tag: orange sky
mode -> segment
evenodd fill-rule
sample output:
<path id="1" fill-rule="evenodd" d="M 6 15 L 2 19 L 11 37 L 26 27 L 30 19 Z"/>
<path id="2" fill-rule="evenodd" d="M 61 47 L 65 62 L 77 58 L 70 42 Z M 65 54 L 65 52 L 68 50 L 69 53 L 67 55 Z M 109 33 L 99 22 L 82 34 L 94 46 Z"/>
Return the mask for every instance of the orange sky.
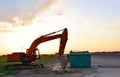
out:
<path id="1" fill-rule="evenodd" d="M 66 47 L 65 53 L 69 53 L 70 50 L 79 51 L 85 51 L 87 50 L 91 52 L 98 51 L 119 51 L 120 49 L 120 22 L 119 24 L 120 16 L 120 6 L 118 1 L 117 0 L 113 1 L 103 1 L 105 0 L 97 1 L 85 1 L 79 0 L 81 1 L 75 0 L 40 0 L 40 2 L 35 0 L 23 1 L 25 0 L 17 1 L 12 1 L 16 3 L 16 5 L 13 5 L 12 2 L 2 1 L 4 2 L 0 1 L 1 5 L 0 4 L 1 9 L 5 9 L 10 6 L 9 15 L 6 11 L 8 10 L 4 10 L 3 12 L 0 12 L 0 18 L 1 16 L 0 23 L 0 54 L 6 54 L 14 52 L 25 52 L 25 49 L 29 48 L 31 44 L 37 37 L 50 33 L 54 31 L 60 30 L 64 28 L 68 28 L 68 39 Z M 44 43 L 38 46 L 42 54 L 52 54 L 57 52 L 59 48 L 59 39 Z M 20 10 L 18 11 L 13 14 L 12 12 L 16 10 Z M 1 4 L 5 3 L 9 5 L 3 5 Z M 17 7 L 12 7 L 12 6 L 16 6 Z"/>

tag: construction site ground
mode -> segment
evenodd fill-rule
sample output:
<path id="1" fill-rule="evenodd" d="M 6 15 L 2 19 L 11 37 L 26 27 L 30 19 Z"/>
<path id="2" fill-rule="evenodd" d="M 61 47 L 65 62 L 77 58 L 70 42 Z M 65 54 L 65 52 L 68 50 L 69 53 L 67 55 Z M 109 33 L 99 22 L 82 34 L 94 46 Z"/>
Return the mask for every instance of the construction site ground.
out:
<path id="1" fill-rule="evenodd" d="M 56 62 L 56 61 L 53 63 L 49 64 L 45 63 L 45 68 L 38 68 L 30 69 L 20 70 L 16 70 L 16 73 L 14 75 L 10 75 L 4 76 L 2 77 L 119 77 L 120 75 L 120 56 L 112 55 L 92 55 L 91 58 L 91 68 L 70 68 L 70 64 L 68 62 L 67 68 L 64 70 L 61 69 L 59 62 Z"/>

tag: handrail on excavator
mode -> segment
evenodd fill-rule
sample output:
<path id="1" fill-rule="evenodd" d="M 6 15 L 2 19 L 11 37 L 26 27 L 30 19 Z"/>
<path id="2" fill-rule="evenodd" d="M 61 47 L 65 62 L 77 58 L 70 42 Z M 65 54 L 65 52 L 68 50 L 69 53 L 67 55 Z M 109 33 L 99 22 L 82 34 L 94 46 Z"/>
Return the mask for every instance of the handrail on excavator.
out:
<path id="1" fill-rule="evenodd" d="M 59 30 L 45 35 L 41 35 L 43 36 L 47 36 L 50 35 L 63 31 L 65 29 L 61 29 L 63 30 Z"/>

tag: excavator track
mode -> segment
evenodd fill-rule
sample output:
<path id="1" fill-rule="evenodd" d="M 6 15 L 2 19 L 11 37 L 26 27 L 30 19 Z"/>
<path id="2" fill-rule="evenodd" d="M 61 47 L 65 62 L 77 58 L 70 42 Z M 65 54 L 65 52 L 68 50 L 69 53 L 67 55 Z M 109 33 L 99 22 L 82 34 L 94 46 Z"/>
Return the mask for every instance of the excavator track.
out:
<path id="1" fill-rule="evenodd" d="M 26 64 L 14 64 L 12 65 L 8 65 L 7 64 L 6 69 L 17 70 L 29 69 L 40 68 L 44 68 L 43 64 L 40 65 L 42 66 L 38 65 Z"/>

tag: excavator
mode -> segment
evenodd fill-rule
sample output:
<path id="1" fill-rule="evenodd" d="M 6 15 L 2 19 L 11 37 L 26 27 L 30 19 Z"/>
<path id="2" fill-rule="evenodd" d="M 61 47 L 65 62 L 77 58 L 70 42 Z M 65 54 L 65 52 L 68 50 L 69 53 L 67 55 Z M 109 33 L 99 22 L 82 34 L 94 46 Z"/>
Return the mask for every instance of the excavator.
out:
<path id="1" fill-rule="evenodd" d="M 15 52 L 11 54 L 7 54 L 7 62 L 20 62 L 23 64 L 17 65 L 12 65 L 12 66 L 12 68 L 19 67 L 22 65 L 23 67 L 25 64 L 25 68 L 27 66 L 33 66 L 31 64 L 32 62 L 36 62 L 36 61 L 40 60 L 40 53 L 38 48 L 37 47 L 39 44 L 49 41 L 60 38 L 60 42 L 58 54 L 58 58 L 60 61 L 62 68 L 65 68 L 66 65 L 63 65 L 66 63 L 62 63 L 66 61 L 65 60 L 63 56 L 65 47 L 68 39 L 68 32 L 67 28 L 64 28 L 64 29 L 57 31 L 44 35 L 41 36 L 34 40 L 30 46 L 29 49 L 26 49 L 26 53 L 22 52 Z M 40 62 L 41 67 L 43 67 L 45 66 L 41 63 Z M 62 32 L 61 31 L 63 32 L 61 34 L 57 34 L 58 32 Z M 11 66 L 9 66 L 11 65 L 7 66 L 7 68 L 10 68 Z M 13 67 L 14 66 L 16 67 Z"/>

